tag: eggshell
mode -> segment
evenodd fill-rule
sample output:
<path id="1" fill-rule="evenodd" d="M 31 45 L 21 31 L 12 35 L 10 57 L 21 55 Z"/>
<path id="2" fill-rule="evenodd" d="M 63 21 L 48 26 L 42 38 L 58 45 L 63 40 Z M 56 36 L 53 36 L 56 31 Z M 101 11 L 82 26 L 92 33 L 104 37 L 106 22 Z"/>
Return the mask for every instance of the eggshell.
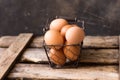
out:
<path id="1" fill-rule="evenodd" d="M 53 20 L 50 24 L 50 29 L 53 29 L 59 31 L 61 30 L 63 26 L 67 25 L 68 23 L 65 19 L 60 18 Z"/>
<path id="2" fill-rule="evenodd" d="M 55 30 L 49 30 L 45 33 L 44 37 L 45 43 L 48 45 L 63 45 L 64 43 L 64 39 L 62 35 L 60 34 L 61 33 Z M 50 48 L 54 48 L 58 49 L 62 47 L 63 46 L 50 46 Z"/>
<path id="3" fill-rule="evenodd" d="M 58 50 L 54 49 L 50 49 L 49 56 L 51 61 L 56 64 L 59 65 L 64 65 L 66 61 L 66 58 L 64 54 L 62 49 Z"/>
<path id="4" fill-rule="evenodd" d="M 72 61 L 73 61 L 77 60 L 80 54 L 80 46 L 71 46 L 73 45 L 69 46 L 66 45 L 70 45 L 67 41 L 66 44 L 65 48 L 64 46 L 63 50 L 66 57 Z"/>
<path id="5" fill-rule="evenodd" d="M 83 41 L 85 34 L 83 29 L 79 27 L 74 25 L 74 27 L 69 28 L 66 32 L 65 37 L 67 41 L 68 42 L 74 44 L 78 44 L 82 41 Z"/>
<path id="6" fill-rule="evenodd" d="M 65 36 L 66 31 L 71 27 L 73 26 L 71 25 L 65 25 L 61 30 L 61 35 L 64 36 Z"/>

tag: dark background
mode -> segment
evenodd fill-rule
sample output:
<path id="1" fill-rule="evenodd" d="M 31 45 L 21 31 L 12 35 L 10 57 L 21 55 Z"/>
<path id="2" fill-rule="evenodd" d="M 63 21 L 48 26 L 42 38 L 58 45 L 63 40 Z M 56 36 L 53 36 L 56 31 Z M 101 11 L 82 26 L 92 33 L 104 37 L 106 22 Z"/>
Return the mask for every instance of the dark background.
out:
<path id="1" fill-rule="evenodd" d="M 35 34 L 36 35 L 42 35 L 42 29 L 45 25 L 47 18 L 58 16 L 77 17 L 80 19 L 85 21 L 85 27 L 86 35 L 102 35 L 100 36 L 109 35 L 119 35 L 120 33 L 120 0 L 0 0 L 0 36 L 7 35 L 17 35 L 20 33 L 27 32 L 31 32 Z"/>

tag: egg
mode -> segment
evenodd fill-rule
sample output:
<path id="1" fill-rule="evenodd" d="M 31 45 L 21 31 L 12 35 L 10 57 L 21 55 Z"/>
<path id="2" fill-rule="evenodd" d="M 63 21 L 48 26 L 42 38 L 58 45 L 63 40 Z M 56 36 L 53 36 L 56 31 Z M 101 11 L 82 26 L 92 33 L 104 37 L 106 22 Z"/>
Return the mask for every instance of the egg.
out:
<path id="1" fill-rule="evenodd" d="M 64 54 L 62 49 L 58 50 L 54 49 L 50 49 L 49 54 L 50 60 L 55 64 L 60 65 L 64 65 L 66 61 L 66 58 Z"/>
<path id="2" fill-rule="evenodd" d="M 71 27 L 73 26 L 71 25 L 65 25 L 61 30 L 61 35 L 64 36 L 65 36 L 66 31 Z"/>
<path id="3" fill-rule="evenodd" d="M 70 44 L 67 42 L 66 42 L 66 46 L 64 48 L 63 49 L 65 55 L 69 60 L 73 61 L 77 60 L 80 54 L 80 46 L 74 46 Z M 67 45 L 69 45 L 71 46 L 67 46 Z"/>
<path id="4" fill-rule="evenodd" d="M 62 35 L 60 34 L 61 33 L 55 30 L 49 30 L 45 33 L 44 38 L 46 45 L 61 45 L 59 46 L 49 46 L 50 48 L 54 48 L 59 49 L 63 46 L 60 46 L 64 44 L 64 39 Z"/>
<path id="5" fill-rule="evenodd" d="M 50 29 L 53 29 L 59 31 L 61 30 L 63 26 L 67 25 L 68 23 L 65 19 L 60 18 L 53 20 L 50 24 Z"/>
<path id="6" fill-rule="evenodd" d="M 85 35 L 84 30 L 76 25 L 77 26 L 73 25 L 75 26 L 70 28 L 66 31 L 65 37 L 67 41 L 68 42 L 72 44 L 78 44 L 83 41 Z"/>

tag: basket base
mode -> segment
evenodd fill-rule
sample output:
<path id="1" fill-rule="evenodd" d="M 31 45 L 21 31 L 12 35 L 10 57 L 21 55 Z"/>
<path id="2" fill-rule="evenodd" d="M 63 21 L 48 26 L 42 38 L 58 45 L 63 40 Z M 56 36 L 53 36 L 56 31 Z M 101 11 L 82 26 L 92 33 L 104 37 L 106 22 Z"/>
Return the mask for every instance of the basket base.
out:
<path id="1" fill-rule="evenodd" d="M 69 60 L 63 65 L 57 65 L 52 62 L 51 61 L 50 67 L 54 69 L 58 69 L 69 68 L 75 68 L 79 67 L 78 60 L 76 61 L 69 61 Z"/>

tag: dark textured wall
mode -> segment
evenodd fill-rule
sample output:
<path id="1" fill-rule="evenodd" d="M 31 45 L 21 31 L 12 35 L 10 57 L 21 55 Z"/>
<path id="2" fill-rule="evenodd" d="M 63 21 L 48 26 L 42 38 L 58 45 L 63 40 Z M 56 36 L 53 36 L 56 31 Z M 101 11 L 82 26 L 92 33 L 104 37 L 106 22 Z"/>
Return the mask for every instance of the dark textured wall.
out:
<path id="1" fill-rule="evenodd" d="M 32 32 L 36 35 L 42 35 L 42 29 L 45 25 L 47 18 L 57 16 L 55 15 L 60 16 L 77 17 L 85 21 L 85 30 L 87 35 L 116 35 L 120 34 L 120 0 L 0 0 L 0 36 L 5 35 L 16 35 L 23 32 Z"/>

